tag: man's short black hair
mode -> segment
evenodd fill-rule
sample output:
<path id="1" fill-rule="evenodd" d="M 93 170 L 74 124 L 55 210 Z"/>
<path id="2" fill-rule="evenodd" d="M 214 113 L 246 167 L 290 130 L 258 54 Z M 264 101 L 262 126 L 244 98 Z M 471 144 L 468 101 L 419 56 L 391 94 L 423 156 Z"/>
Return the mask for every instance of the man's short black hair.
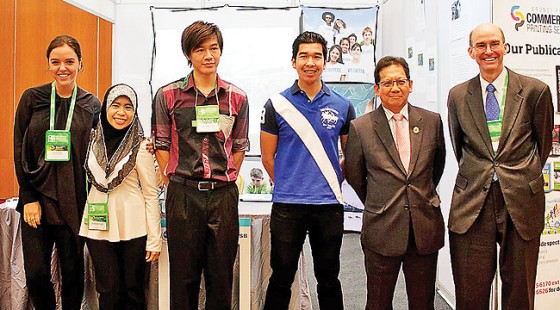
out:
<path id="1" fill-rule="evenodd" d="M 295 60 L 297 56 L 299 50 L 299 46 L 302 44 L 318 43 L 322 45 L 322 51 L 325 62 L 327 58 L 327 42 L 324 37 L 319 34 L 314 32 L 307 31 L 300 34 L 294 41 L 292 47 L 292 59 Z"/>
<path id="2" fill-rule="evenodd" d="M 374 71 L 375 84 L 379 85 L 380 79 L 380 71 L 385 68 L 392 65 L 397 65 L 402 67 L 405 73 L 407 79 L 410 80 L 410 71 L 409 66 L 405 59 L 401 57 L 387 56 L 385 56 L 378 61 Z"/>

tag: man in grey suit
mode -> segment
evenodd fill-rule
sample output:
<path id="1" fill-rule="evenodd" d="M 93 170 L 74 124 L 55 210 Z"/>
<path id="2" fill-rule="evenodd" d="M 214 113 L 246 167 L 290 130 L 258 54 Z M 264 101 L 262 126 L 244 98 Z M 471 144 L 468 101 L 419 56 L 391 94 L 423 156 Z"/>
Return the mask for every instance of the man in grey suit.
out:
<path id="1" fill-rule="evenodd" d="M 345 155 L 346 179 L 354 189 L 365 206 L 364 218 L 361 237 L 367 275 L 367 309 L 391 309 L 394 290 L 401 264 L 404 272 L 410 309 L 433 309 L 438 251 L 444 245 L 444 221 L 439 207 L 440 201 L 436 188 L 442 175 L 445 161 L 445 147 L 442 122 L 439 114 L 411 105 L 407 100 L 412 88 L 408 64 L 403 58 L 388 56 L 379 60 L 374 72 L 375 82 L 374 90 L 383 105 L 351 123 Z"/>
<path id="2" fill-rule="evenodd" d="M 492 24 L 481 24 L 470 33 L 469 55 L 478 63 L 480 75 L 451 89 L 448 99 L 449 125 L 452 143 L 459 167 L 452 199 L 449 221 L 451 261 L 455 285 L 457 310 L 488 309 L 490 289 L 496 270 L 497 243 L 500 245 L 499 264 L 502 283 L 502 309 L 534 309 L 534 291 L 540 237 L 544 224 L 544 197 L 542 169 L 551 150 L 553 123 L 553 109 L 550 88 L 542 82 L 516 73 L 504 67 L 503 58 L 507 51 L 503 30 Z"/>

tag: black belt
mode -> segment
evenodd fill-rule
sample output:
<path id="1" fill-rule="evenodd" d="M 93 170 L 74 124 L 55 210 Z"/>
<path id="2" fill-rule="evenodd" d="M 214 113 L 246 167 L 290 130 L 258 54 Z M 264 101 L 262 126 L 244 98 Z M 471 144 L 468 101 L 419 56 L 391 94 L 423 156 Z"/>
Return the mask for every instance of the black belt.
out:
<path id="1" fill-rule="evenodd" d="M 200 191 L 207 191 L 217 189 L 234 183 L 235 182 L 217 181 L 198 181 L 175 175 L 171 175 L 170 178 L 171 181 L 196 189 Z"/>

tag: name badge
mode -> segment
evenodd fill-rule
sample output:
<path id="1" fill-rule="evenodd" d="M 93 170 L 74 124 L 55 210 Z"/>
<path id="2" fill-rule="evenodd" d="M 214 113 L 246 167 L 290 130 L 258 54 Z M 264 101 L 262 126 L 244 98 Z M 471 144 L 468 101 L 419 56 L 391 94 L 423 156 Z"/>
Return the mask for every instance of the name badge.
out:
<path id="1" fill-rule="evenodd" d="M 219 125 L 219 105 L 207 105 L 205 106 L 196 106 L 196 124 L 197 132 L 202 133 L 214 132 L 218 132 L 220 128 Z"/>
<path id="2" fill-rule="evenodd" d="M 107 203 L 91 203 L 87 202 L 87 209 L 88 215 L 85 219 L 85 223 L 90 230 L 99 230 L 104 231 L 108 230 L 108 220 L 109 222 L 108 213 L 108 208 Z"/>
<path id="3" fill-rule="evenodd" d="M 45 138 L 45 161 L 49 161 L 54 162 L 58 161 L 61 162 L 70 160 L 71 138 L 70 131 L 62 130 L 47 130 Z"/>
<path id="4" fill-rule="evenodd" d="M 498 148 L 502 129 L 502 121 L 500 120 L 497 120 L 493 121 L 487 121 L 491 140 L 494 152 L 496 152 Z"/>

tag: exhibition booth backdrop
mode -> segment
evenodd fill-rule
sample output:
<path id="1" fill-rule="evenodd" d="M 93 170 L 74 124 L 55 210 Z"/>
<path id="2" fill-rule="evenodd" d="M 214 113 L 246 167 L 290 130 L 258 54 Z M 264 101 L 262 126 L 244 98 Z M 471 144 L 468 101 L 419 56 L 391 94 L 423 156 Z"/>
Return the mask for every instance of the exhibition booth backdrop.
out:
<path id="1" fill-rule="evenodd" d="M 383 41 L 383 49 L 378 47 L 378 55 L 390 54 L 404 56 L 412 65 L 411 72 L 415 87 L 410 99 L 412 103 L 440 113 L 445 124 L 447 112 L 445 103 L 450 87 L 477 74 L 476 63 L 469 58 L 466 49 L 468 45 L 468 32 L 478 23 L 492 21 L 500 24 L 506 33 L 506 39 L 517 46 L 517 55 L 512 50 L 505 58 L 506 64 L 512 68 L 526 74 L 521 67 L 508 62 L 516 56 L 522 57 L 520 63 L 539 74 L 544 74 L 544 79 L 549 79 L 559 62 L 557 55 L 538 55 L 534 53 L 540 43 L 546 51 L 547 46 L 555 48 L 554 44 L 541 41 L 557 37 L 557 25 L 539 21 L 539 16 L 558 15 L 557 0 L 526 1 L 521 4 L 509 1 L 476 0 L 424 1 L 392 0 L 381 3 L 383 11 L 380 17 L 378 41 Z M 153 31 L 151 21 L 150 3 L 186 3 L 195 7 L 223 2 L 206 0 L 164 1 L 123 0 L 114 2 L 115 20 L 113 36 L 113 83 L 124 82 L 131 84 L 139 91 L 141 120 L 149 128 L 151 109 L 151 94 L 148 85 L 151 62 Z M 252 48 L 231 58 L 232 62 L 258 57 L 254 55 L 264 50 L 275 55 L 270 57 L 270 61 L 278 64 L 277 70 L 285 70 L 290 77 L 283 80 L 274 79 L 266 86 L 272 94 L 289 86 L 295 77 L 295 73 L 290 64 L 290 43 L 299 31 L 297 25 L 298 21 L 295 17 L 292 32 L 280 48 L 285 50 L 279 54 L 278 49 L 258 44 L 255 37 L 248 34 L 234 43 L 226 36 L 223 61 L 227 58 L 233 46 L 245 45 Z M 558 299 L 556 286 L 559 255 L 550 249 L 558 248 L 553 230 L 542 237 L 544 244 L 541 248 L 541 264 L 537 284 L 540 291 L 537 302 L 537 307 L 555 307 L 547 298 Z M 438 283 L 440 291 L 446 291 L 449 303 L 454 304 L 453 290 L 448 247 L 439 252 Z M 442 209 L 446 218 L 456 172 L 456 164 L 452 152 L 448 152 L 447 164 L 439 191 L 442 198 Z M 234 23 L 248 22 L 247 28 L 285 27 L 275 13 L 254 23 L 255 19 L 266 15 L 263 10 L 252 19 L 238 19 Z M 558 199 L 555 191 L 547 195 L 547 224 L 555 227 Z M 272 4 L 285 3 L 289 5 L 304 3 L 347 5 L 341 1 L 290 1 L 270 0 Z M 246 90 L 251 89 L 237 80 L 237 72 L 227 75 L 222 61 L 220 68 L 221 75 Z M 162 82 L 168 82 L 181 76 L 188 72 L 186 61 L 182 58 L 183 63 L 175 63 L 166 69 L 178 68 L 185 71 Z M 258 115 L 265 99 L 255 100 L 250 93 L 248 98 L 258 109 L 251 112 Z M 177 36 L 170 45 L 163 48 L 180 52 L 180 42 Z M 226 14 L 216 22 L 220 25 L 230 22 L 230 17 Z M 558 90 L 556 78 L 548 82 L 554 92 Z M 538 67 L 545 62 L 549 68 L 540 73 Z M 353 1 L 365 6 L 372 1 Z M 535 45 L 528 54 L 526 44 Z M 252 152 L 258 152 L 258 145 L 253 144 Z M 254 122 L 252 130 L 258 129 L 258 122 Z M 275 77 L 282 76 L 280 72 L 273 71 Z M 548 39 L 532 37 L 541 34 Z M 519 40 L 512 42 L 516 35 L 520 36 Z M 552 165 L 550 174 L 555 175 Z M 257 143 L 258 136 L 251 139 Z M 524 25 L 514 27 L 523 21 Z M 558 113 L 555 122 L 559 123 Z M 554 186 L 553 179 L 549 185 Z M 152 83 L 155 88 L 160 87 Z"/>
<path id="2" fill-rule="evenodd" d="M 139 93 L 139 102 L 150 102 L 158 88 L 172 81 L 182 78 L 191 71 L 181 49 L 180 40 L 183 29 L 194 21 L 201 20 L 216 23 L 221 29 L 224 39 L 224 47 L 218 70 L 220 77 L 235 84 L 246 92 L 248 96 L 250 111 L 249 138 L 251 142 L 250 154 L 260 154 L 259 134 L 260 130 L 260 114 L 265 103 L 269 97 L 291 86 L 297 75 L 291 64 L 292 42 L 301 31 L 320 31 L 320 24 L 323 13 L 330 13 L 345 24 L 346 28 L 338 32 L 331 28 L 332 37 L 329 42 L 354 33 L 358 36 L 358 44 L 363 44 L 362 33 L 366 27 L 373 32 L 370 44 L 371 49 L 364 48 L 360 57 L 362 61 L 358 63 L 356 70 L 372 72 L 374 67 L 375 49 L 379 48 L 377 42 L 378 6 L 362 8 L 294 7 L 271 8 L 227 6 L 203 8 L 185 8 L 151 7 L 153 42 L 150 81 L 150 94 Z M 373 94 L 372 81 L 368 76 L 343 83 L 332 83 L 338 92 L 349 94 L 360 115 L 364 113 L 368 103 L 372 105 Z M 151 106 L 145 104 L 139 107 L 139 115 L 145 128 L 150 128 L 149 118 L 151 114 Z"/>
<path id="3" fill-rule="evenodd" d="M 507 67 L 515 71 L 538 79 L 548 84 L 553 95 L 553 101 L 558 112 L 558 97 L 560 93 L 560 43 L 560 2 L 531 0 L 523 1 L 503 0 L 493 2 L 492 19 L 494 23 L 500 25 L 506 38 L 508 52 L 503 61 Z M 535 308 L 539 310 L 549 310 L 558 309 L 558 301 L 560 297 L 560 160 L 560 144 L 558 140 L 558 130 L 555 130 L 552 153 L 543 171 L 545 181 L 546 203 L 544 218 L 545 228 L 542 232 L 536 283 L 535 288 Z M 500 299 L 496 298 L 497 308 L 501 308 Z M 500 290 L 500 282 L 497 286 L 498 297 Z M 554 124 L 559 124 L 557 119 Z"/>
<path id="4" fill-rule="evenodd" d="M 151 7 L 153 39 L 152 59 L 150 81 L 152 98 L 159 87 L 185 76 L 190 70 L 180 45 L 181 33 L 186 26 L 197 20 L 202 20 L 216 23 L 223 33 L 224 47 L 218 70 L 220 77 L 237 85 L 248 94 L 250 111 L 249 137 L 252 149 L 247 154 L 260 155 L 260 115 L 264 104 L 271 95 L 279 92 L 290 86 L 297 77 L 296 73 L 291 64 L 292 44 L 296 36 L 303 31 L 323 32 L 330 46 L 339 46 L 342 40 L 353 34 L 360 51 L 348 52 L 339 56 L 340 63 L 344 64 L 342 57 L 348 54 L 346 64 L 350 67 L 342 67 L 345 77 L 350 77 L 343 81 L 339 79 L 325 80 L 332 88 L 349 98 L 354 103 L 358 117 L 374 107 L 373 74 L 359 74 L 359 72 L 372 72 L 375 65 L 375 50 L 378 44 L 377 37 L 377 20 L 379 7 L 350 8 L 306 7 L 265 8 L 259 7 L 242 7 L 226 5 L 222 7 L 200 8 L 185 8 Z M 363 206 L 350 186 L 344 186 L 346 205 L 346 215 L 345 230 L 360 231 Z M 241 198 L 246 202 L 271 199 L 270 195 L 266 196 L 243 193 Z M 241 187 L 244 192 L 251 183 L 250 173 L 241 171 L 244 183 Z M 145 117 L 151 113 L 150 107 L 144 106 L 140 118 Z M 333 17 L 332 25 L 325 25 L 324 16 L 329 15 Z M 262 165 L 257 164 L 259 171 L 268 179 Z M 272 193 L 272 183 L 268 194 Z M 328 57 L 334 56 L 329 51 Z M 326 69 L 330 68 L 327 62 Z"/>

